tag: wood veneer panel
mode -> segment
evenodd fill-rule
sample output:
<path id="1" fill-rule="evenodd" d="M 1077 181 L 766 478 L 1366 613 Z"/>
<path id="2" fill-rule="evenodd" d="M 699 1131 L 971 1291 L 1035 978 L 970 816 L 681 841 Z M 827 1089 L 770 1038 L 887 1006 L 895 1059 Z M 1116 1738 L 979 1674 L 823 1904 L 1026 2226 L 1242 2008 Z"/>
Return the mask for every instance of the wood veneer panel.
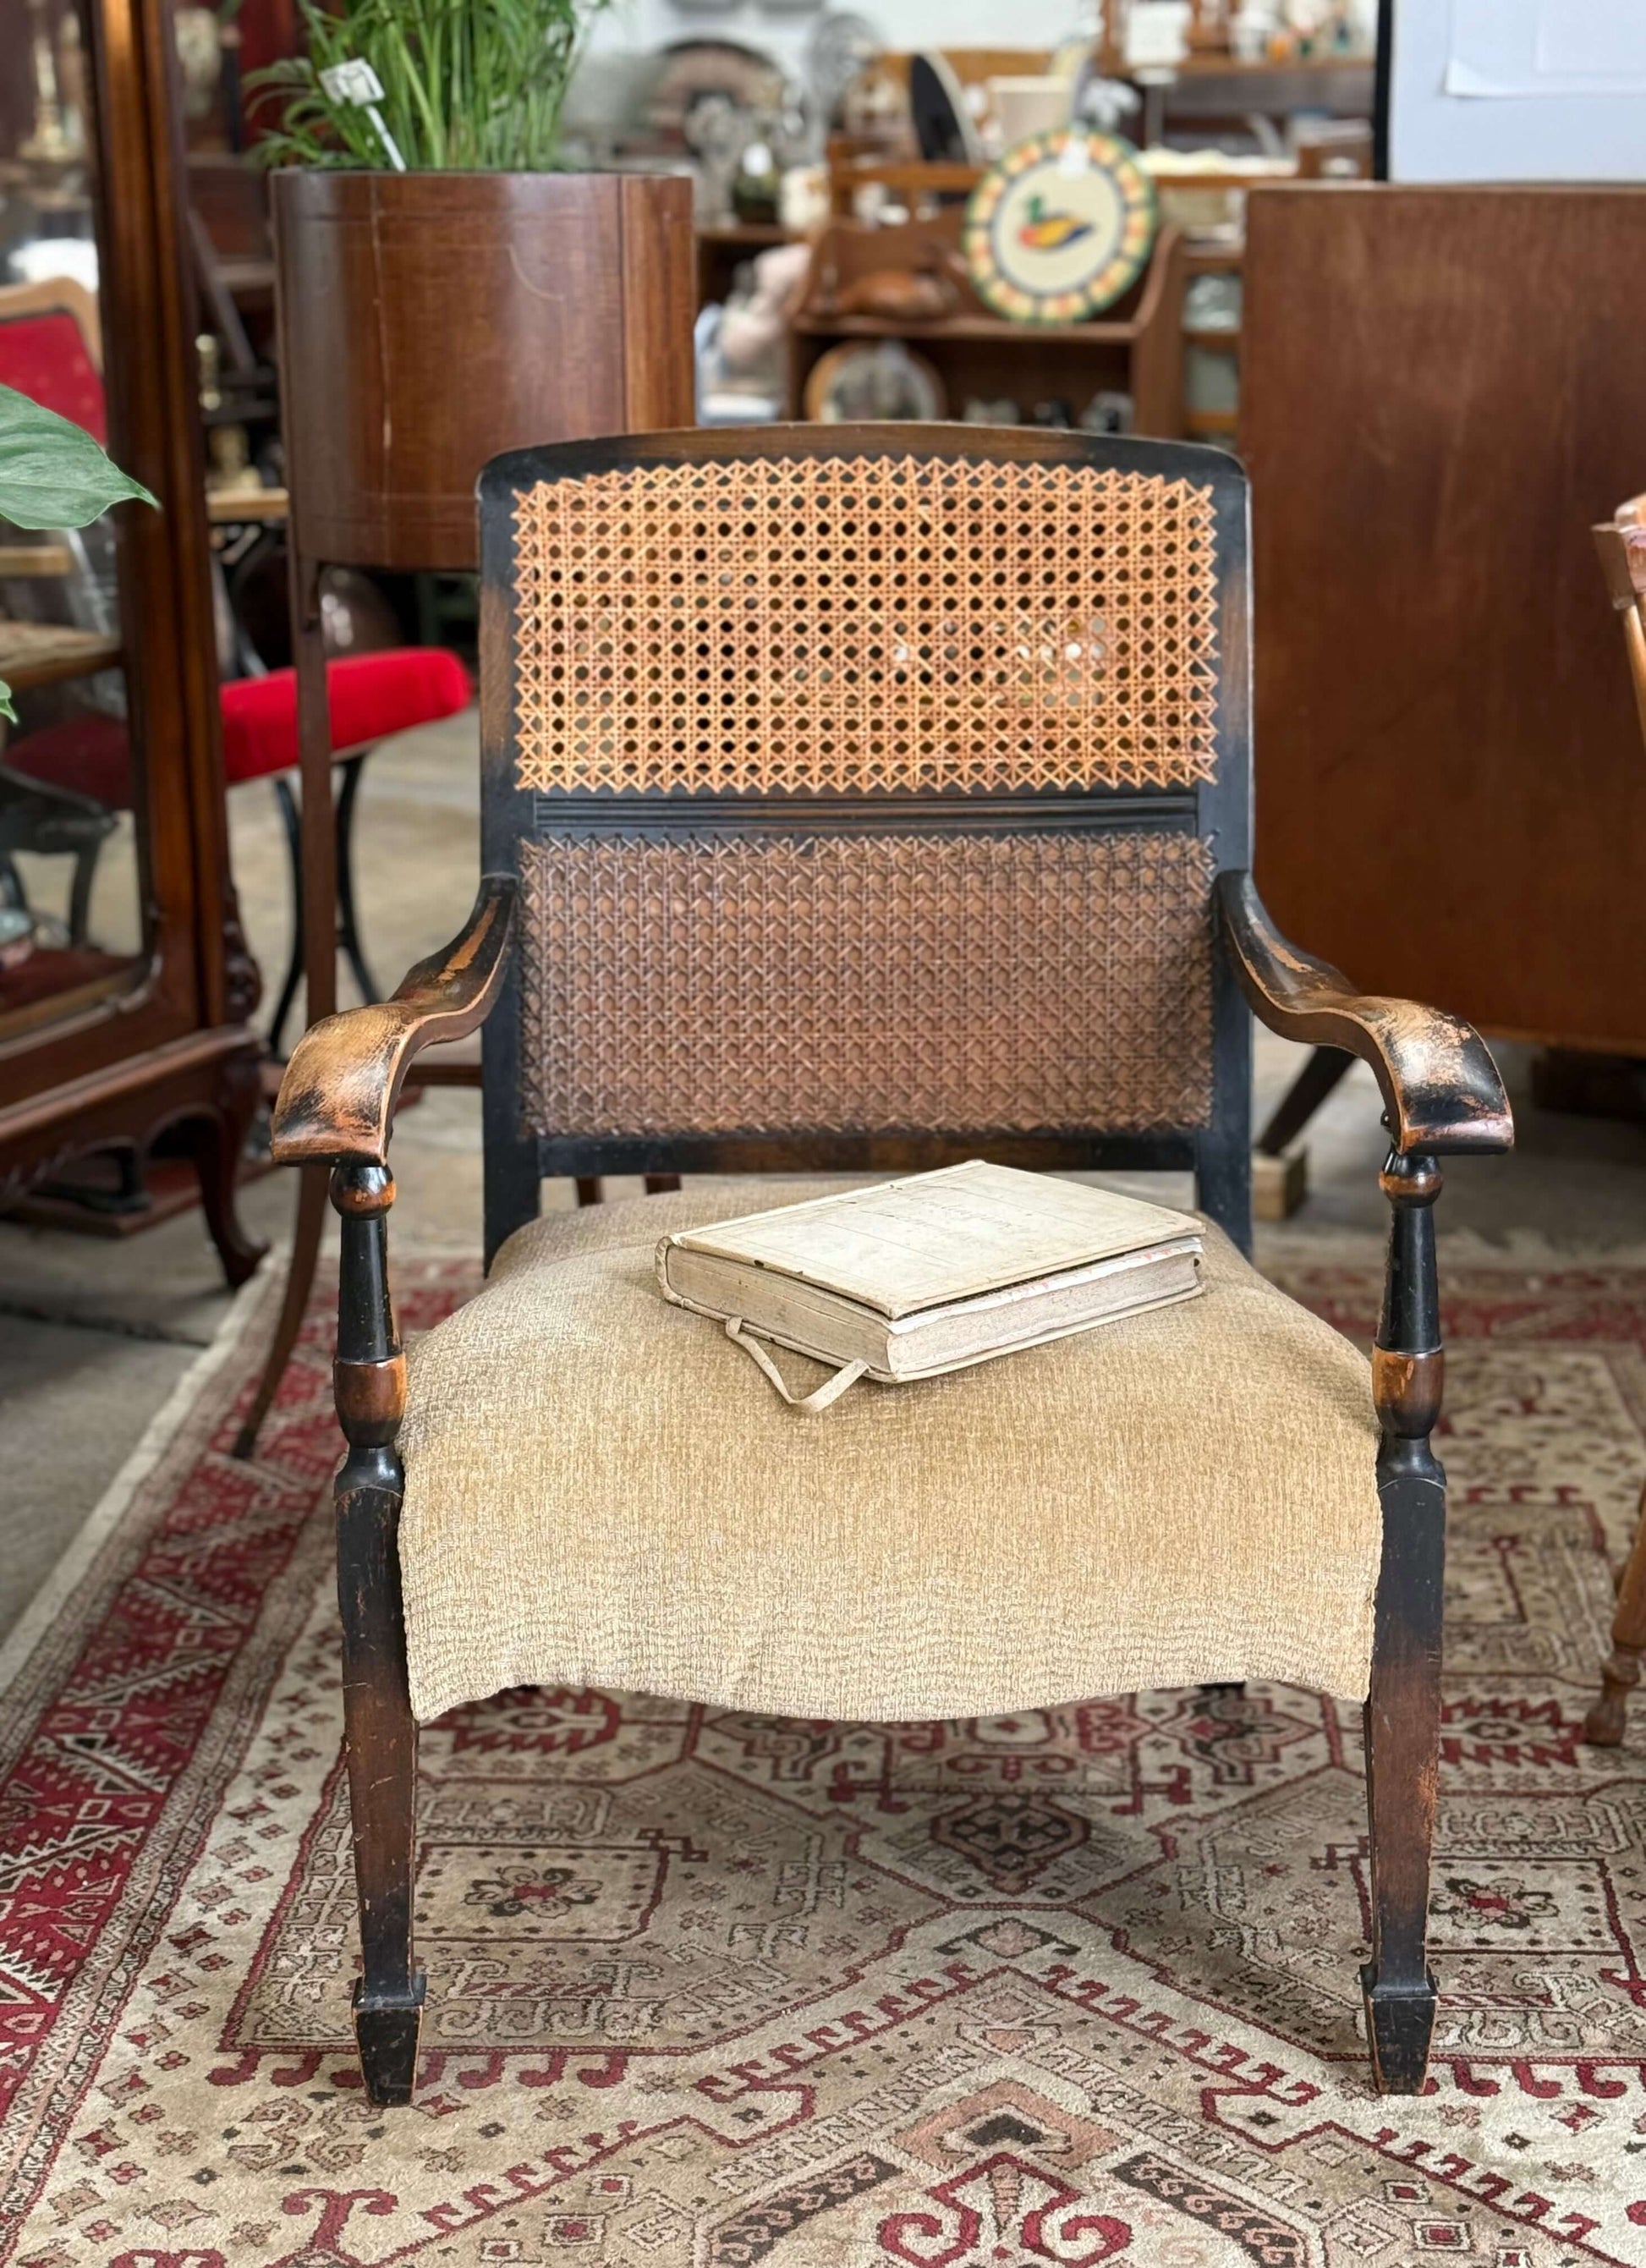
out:
<path id="1" fill-rule="evenodd" d="M 287 401 L 299 406 L 291 505 L 297 544 L 310 557 L 408 570 L 473 567 L 475 560 L 474 482 L 486 458 L 509 447 L 623 431 L 633 422 L 690 417 L 690 184 L 605 175 L 292 172 L 275 177 L 273 210 L 281 264 L 281 326 Z"/>
<path id="2" fill-rule="evenodd" d="M 647 178 L 619 176 L 624 312 L 625 398 L 621 431 L 665 430 L 693 423 L 695 415 L 694 359 L 690 345 L 696 307 L 693 294 L 695 254 L 690 195 L 664 200 Z"/>
<path id="3" fill-rule="evenodd" d="M 1249 202 L 1242 347 L 1242 449 L 1253 477 L 1256 609 L 1257 873 L 1282 929 L 1363 983 L 1435 1001 L 1492 1031 L 1646 1054 L 1646 773 L 1628 676 L 1589 529 L 1646 482 L 1646 427 L 1639 382 L 1646 351 L 1646 305 L 1622 281 L 1646 269 L 1646 191 L 1312 185 L 1255 191 Z"/>

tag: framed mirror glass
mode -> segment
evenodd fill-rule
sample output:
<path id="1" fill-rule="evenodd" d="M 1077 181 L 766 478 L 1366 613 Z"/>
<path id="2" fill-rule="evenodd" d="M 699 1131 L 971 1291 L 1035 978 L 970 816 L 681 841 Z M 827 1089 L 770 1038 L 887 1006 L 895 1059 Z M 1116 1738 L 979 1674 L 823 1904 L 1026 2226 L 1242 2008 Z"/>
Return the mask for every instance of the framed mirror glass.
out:
<path id="1" fill-rule="evenodd" d="M 18 721 L 0 725 L 0 1041 L 77 1013 L 137 983 L 145 964 L 145 824 L 129 723 L 122 545 L 129 504 L 79 530 L 20 530 L 0 519 L 0 674 L 11 688 Z M 77 0 L 0 0 L 4 48 L 13 63 L 0 78 L 0 380 L 82 425 L 119 458 L 120 435 L 111 432 L 104 309 L 108 277 L 97 176 L 97 139 L 89 109 L 85 30 Z"/>

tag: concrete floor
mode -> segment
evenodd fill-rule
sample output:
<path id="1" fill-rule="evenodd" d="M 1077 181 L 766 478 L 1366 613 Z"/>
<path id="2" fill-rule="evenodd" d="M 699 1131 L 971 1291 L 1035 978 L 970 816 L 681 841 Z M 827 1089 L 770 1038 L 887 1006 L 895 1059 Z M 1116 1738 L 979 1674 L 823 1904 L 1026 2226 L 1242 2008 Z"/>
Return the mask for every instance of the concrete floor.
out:
<path id="1" fill-rule="evenodd" d="M 10 1627 L 226 1312 L 229 1300 L 196 1214 L 119 1242 L 0 1223 L 0 1627 Z M 1520 1141 L 1511 1158 L 1452 1162 L 1440 1212 L 1443 1246 L 1532 1263 L 1564 1256 L 1646 1256 L 1646 1130 L 1539 1113 L 1529 1103 L 1524 1049 L 1498 1051 L 1516 1107 Z M 367 951 L 386 985 L 458 930 L 471 902 L 477 869 L 476 740 L 473 713 L 385 744 L 370 761 L 358 808 L 359 887 Z M 395 1139 L 395 1235 L 423 1248 L 476 1252 L 481 1231 L 479 1097 L 453 1091 L 431 1094 L 403 1117 Z M 1259 1255 L 1382 1236 L 1385 1211 L 1375 1180 L 1384 1147 L 1371 1075 L 1357 1065 L 1309 1129 L 1311 1197 L 1290 1224 L 1260 1232 Z M 285 844 L 267 783 L 231 796 L 232 858 L 248 932 L 272 996 L 290 948 Z M 283 1174 L 248 1186 L 241 1207 L 249 1227 L 277 1243 L 289 1234 L 292 1188 Z M 1256 1086 L 1259 1120 L 1294 1075 L 1303 1052 L 1260 1033 Z M 1131 1177 L 1123 1185 L 1172 1203 L 1187 1199 L 1187 1176 Z M 545 1204 L 572 1203 L 569 1183 L 546 1187 Z"/>

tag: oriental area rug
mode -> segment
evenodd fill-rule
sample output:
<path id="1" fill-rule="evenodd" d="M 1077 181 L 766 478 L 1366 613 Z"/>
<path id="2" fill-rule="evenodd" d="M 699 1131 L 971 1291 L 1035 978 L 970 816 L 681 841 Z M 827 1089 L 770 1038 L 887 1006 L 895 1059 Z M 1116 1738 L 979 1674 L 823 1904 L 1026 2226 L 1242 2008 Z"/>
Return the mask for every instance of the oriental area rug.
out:
<path id="1" fill-rule="evenodd" d="M 1564 2268 L 1646 2261 L 1646 1709 L 1619 1753 L 1577 1742 L 1646 1460 L 1646 1270 L 1561 1265 L 1540 1275 L 1482 1262 L 1449 1267 L 1450 1668 L 1432 1938 L 1443 1997 L 1429 2092 L 1380 2101 L 1369 2086 L 1354 1978 L 1366 1930 L 1367 1881 L 1357 1712 L 1282 1687 L 1146 1693 L 988 1721 L 875 1727 L 776 1720 L 598 1690 L 511 1691 L 427 1734 L 416 1904 L 430 1995 L 415 2106 L 383 2116 L 364 2102 L 346 2015 L 355 1951 L 326 1495 L 334 1455 L 326 1308 L 319 1303 L 254 1465 L 227 1455 L 270 1308 L 263 1288 L 187 1384 L 8 1650 L 0 1761 L 0 2258 L 13 2268 Z M 1288 1265 L 1287 1287 L 1354 1336 L 1372 1329 L 1379 1271 L 1360 1257 Z M 427 1260 L 400 1270 L 403 1320 L 425 1328 L 474 1288 L 466 1268 Z"/>

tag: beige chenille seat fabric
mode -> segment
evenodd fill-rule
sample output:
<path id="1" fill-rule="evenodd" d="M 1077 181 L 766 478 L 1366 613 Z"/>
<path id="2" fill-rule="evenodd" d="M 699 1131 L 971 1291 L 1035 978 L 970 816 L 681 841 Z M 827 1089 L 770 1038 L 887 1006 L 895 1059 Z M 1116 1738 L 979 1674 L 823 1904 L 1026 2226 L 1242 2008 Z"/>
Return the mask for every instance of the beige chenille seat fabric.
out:
<path id="1" fill-rule="evenodd" d="M 790 1715 L 889 1720 L 990 1714 L 1105 1693 L 1262 1676 L 1363 1697 L 1368 1680 L 1381 1531 L 1368 1365 L 1349 1343 L 1271 1287 L 1210 1226 L 1202 1297 L 924 1383 L 857 1386 L 823 1417 L 797 1416 L 714 1322 L 665 1303 L 652 1273 L 656 1240 L 669 1230 L 816 1195 L 839 1182 L 765 1179 L 700 1183 L 681 1193 L 545 1217 L 508 1241 L 483 1292 L 412 1350 L 400 1535 L 412 1705 L 421 1720 L 514 1684 L 593 1683 Z M 827 1373 L 785 1352 L 785 1373 L 809 1389 Z"/>

